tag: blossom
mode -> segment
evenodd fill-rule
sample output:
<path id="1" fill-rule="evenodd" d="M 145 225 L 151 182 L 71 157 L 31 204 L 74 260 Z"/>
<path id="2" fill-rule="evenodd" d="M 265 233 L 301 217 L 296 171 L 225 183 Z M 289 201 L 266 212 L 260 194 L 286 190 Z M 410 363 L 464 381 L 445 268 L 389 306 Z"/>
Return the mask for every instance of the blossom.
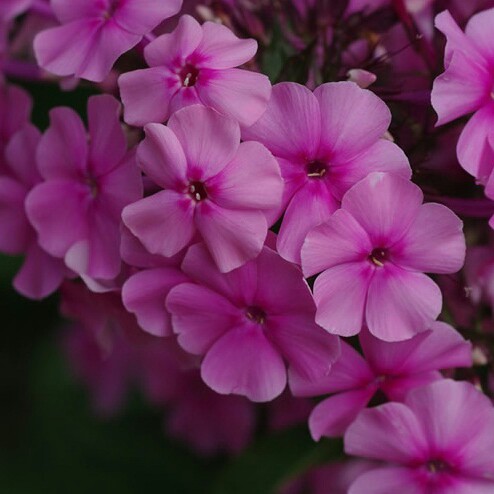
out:
<path id="1" fill-rule="evenodd" d="M 491 194 L 490 190 L 494 185 L 492 176 L 494 151 L 492 128 L 494 124 L 494 100 L 493 96 L 494 76 L 492 69 L 494 62 L 494 45 L 491 34 L 491 27 L 494 20 L 494 8 L 479 13 L 471 17 L 463 33 L 447 10 L 436 16 L 436 26 L 447 38 L 444 63 L 446 71 L 434 80 L 432 95 L 432 104 L 438 115 L 438 125 L 443 125 L 465 115 L 473 113 L 473 115 L 465 126 L 458 141 L 457 149 L 458 159 L 462 167 L 487 187 L 487 195 Z"/>
<path id="2" fill-rule="evenodd" d="M 72 75 L 93 81 L 100 82 L 107 76 L 118 57 L 135 46 L 163 20 L 172 16 L 180 10 L 182 0 L 51 0 L 51 6 L 61 25 L 44 31 L 37 35 L 34 42 L 34 48 L 38 64 L 48 71 L 60 76 Z"/>
<path id="3" fill-rule="evenodd" d="M 214 110 L 197 105 L 178 110 L 171 118 L 167 127 L 160 124 L 149 124 L 145 126 L 146 137 L 138 148 L 137 156 L 138 162 L 143 171 L 164 190 L 143 199 L 126 207 L 123 212 L 123 221 L 133 234 L 137 236 L 150 253 L 168 257 L 176 254 L 188 245 L 198 233 L 203 239 L 221 271 L 225 272 L 236 268 L 258 255 L 266 237 L 268 225 L 265 213 L 278 207 L 281 199 L 282 181 L 276 160 L 262 144 L 255 142 L 240 142 L 239 124 L 232 119 L 221 115 Z"/>
<path id="4" fill-rule="evenodd" d="M 295 376 L 291 380 L 292 393 L 297 396 L 316 396 L 324 394 L 334 394 L 318 404 L 313 410 L 309 419 L 309 426 L 313 439 L 318 440 L 323 436 L 340 436 L 378 391 L 382 391 L 388 399 L 395 401 L 403 400 L 411 389 L 443 378 L 437 370 L 458 367 L 470 367 L 472 362 L 470 343 L 466 341 L 450 325 L 440 322 L 434 322 L 430 330 L 421 333 L 408 340 L 399 342 L 384 342 L 371 335 L 366 329 L 359 334 L 359 339 L 364 355 L 362 356 L 346 342 L 341 342 L 341 357 L 334 365 L 328 376 L 317 382 L 309 383 Z"/>
<path id="5" fill-rule="evenodd" d="M 388 108 L 377 96 L 351 82 L 321 84 L 313 93 L 305 87 L 294 83 L 281 83 L 274 86 L 271 100 L 265 113 L 258 122 L 242 133 L 242 138 L 256 140 L 264 144 L 278 160 L 285 183 L 283 208 L 288 204 L 279 233 L 277 249 L 285 259 L 300 263 L 300 250 L 307 233 L 315 226 L 326 220 L 339 206 L 344 193 L 354 184 L 373 171 L 389 171 L 409 179 L 411 172 L 406 156 L 394 143 L 382 138 L 388 128 L 391 118 Z"/>
<path id="6" fill-rule="evenodd" d="M 345 450 L 348 454 L 389 462 L 386 466 L 372 470 L 358 477 L 350 487 L 349 494 L 380 494 L 386 492 L 402 492 L 424 494 L 433 492 L 437 494 L 456 493 L 487 494 L 494 490 L 494 467 L 491 455 L 494 444 L 494 410 L 489 399 L 469 383 L 446 379 L 412 390 L 403 403 L 388 403 L 378 407 L 362 411 L 344 435 Z"/>
<path id="7" fill-rule="evenodd" d="M 460 219 L 445 206 L 434 203 L 422 204 L 423 194 L 418 186 L 393 174 L 374 172 L 352 187 L 343 198 L 342 207 L 331 216 L 328 221 L 315 228 L 308 234 L 302 249 L 302 267 L 306 277 L 324 271 L 315 281 L 314 296 L 317 305 L 316 322 L 332 333 L 347 336 L 358 334 L 364 321 L 373 336 L 386 341 L 398 341 L 410 338 L 416 333 L 426 330 L 440 313 L 442 304 L 441 289 L 423 272 L 438 273 L 454 273 L 462 267 L 465 255 L 465 242 Z"/>
<path id="8" fill-rule="evenodd" d="M 119 228 L 121 211 L 125 205 L 138 199 L 142 194 L 142 181 L 132 151 L 127 152 L 125 136 L 119 122 L 119 104 L 112 96 L 103 95 L 90 97 L 88 104 L 89 140 L 80 117 L 71 109 L 62 107 L 53 109 L 50 114 L 51 124 L 41 139 L 37 154 L 38 167 L 44 181 L 33 188 L 26 200 L 26 209 L 30 221 L 38 233 L 40 246 L 53 256 L 63 258 L 68 266 L 77 273 L 93 278 L 111 279 L 118 275 L 120 268 L 119 246 L 120 242 Z"/>
<path id="9" fill-rule="evenodd" d="M 238 39 L 227 27 L 211 22 L 206 22 L 202 26 L 190 16 L 184 14 L 181 18 L 177 27 L 172 33 L 162 35 L 145 47 L 144 56 L 150 68 L 130 72 L 123 75 L 118 79 L 124 108 L 124 117 L 126 122 L 133 125 L 142 125 L 152 122 L 158 123 L 166 121 L 172 113 L 185 106 L 196 104 L 203 104 L 235 119 L 243 126 L 252 125 L 265 110 L 270 96 L 271 86 L 268 79 L 265 75 L 250 71 L 236 68 L 250 60 L 256 54 L 257 44 L 253 39 Z"/>
<path id="10" fill-rule="evenodd" d="M 264 247 L 258 257 L 239 268 L 226 274 L 219 273 L 204 244 L 196 244 L 189 248 L 181 268 L 195 283 L 182 283 L 171 290 L 165 303 L 172 316 L 172 325 L 178 336 L 178 343 L 187 351 L 193 354 L 204 356 L 201 366 L 201 375 L 206 384 L 220 394 L 241 394 L 256 402 L 269 401 L 281 394 L 287 382 L 286 365 L 294 368 L 308 379 L 313 380 L 326 375 L 339 354 L 339 342 L 337 338 L 326 333 L 314 323 L 315 306 L 309 289 L 299 269 L 294 265 L 284 260 L 268 246 Z"/>
<path id="11" fill-rule="evenodd" d="M 25 254 L 25 260 L 13 282 L 14 286 L 20 293 L 29 298 L 38 299 L 46 297 L 58 288 L 67 271 L 62 261 L 49 255 L 38 245 L 37 236 L 27 217 L 24 204 L 26 196 L 33 187 L 42 180 L 36 167 L 36 151 L 41 135 L 37 128 L 30 124 L 27 124 L 11 138 L 5 150 L 5 160 L 4 167 L 0 168 L 0 251 L 10 254 Z"/>

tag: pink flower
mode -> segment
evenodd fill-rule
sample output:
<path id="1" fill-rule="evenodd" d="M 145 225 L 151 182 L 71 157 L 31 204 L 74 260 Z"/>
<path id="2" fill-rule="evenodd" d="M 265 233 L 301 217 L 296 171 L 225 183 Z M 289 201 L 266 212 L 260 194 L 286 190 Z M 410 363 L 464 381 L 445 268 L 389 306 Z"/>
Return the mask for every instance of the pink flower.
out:
<path id="1" fill-rule="evenodd" d="M 48 296 L 58 288 L 66 273 L 66 269 L 62 261 L 49 255 L 38 245 L 37 236 L 27 217 L 24 204 L 26 196 L 32 188 L 42 180 L 36 167 L 36 150 L 42 134 L 32 124 L 27 124 L 11 138 L 5 150 L 5 160 L 4 167 L 0 168 L 0 251 L 10 254 L 25 254 L 25 261 L 14 279 L 13 284 L 17 291 L 29 298 L 38 299 Z"/>
<path id="2" fill-rule="evenodd" d="M 456 215 L 443 205 L 432 203 L 422 204 L 423 195 L 419 187 L 407 180 L 392 174 L 375 172 L 352 187 L 342 199 L 342 208 L 334 213 L 327 222 L 313 229 L 306 238 L 302 251 L 302 266 L 306 277 L 324 271 L 315 281 L 314 296 L 317 305 L 316 322 L 332 333 L 347 336 L 358 334 L 364 322 L 373 335 L 385 341 L 398 341 L 407 339 L 428 328 L 441 312 L 442 300 L 440 289 L 424 272 L 439 273 L 454 273 L 462 267 L 465 254 L 465 241 L 462 232 L 462 223 Z"/>
<path id="3" fill-rule="evenodd" d="M 26 206 L 29 219 L 38 233 L 40 246 L 53 256 L 63 258 L 68 266 L 78 273 L 93 278 L 111 279 L 118 275 L 120 268 L 120 257 L 119 252 L 120 238 L 119 227 L 122 208 L 142 196 L 142 181 L 132 152 L 127 152 L 125 136 L 119 122 L 119 104 L 112 96 L 104 95 L 90 97 L 88 104 L 89 140 L 80 117 L 72 109 L 59 107 L 51 111 L 51 124 L 39 143 L 37 157 L 39 170 L 45 181 L 35 186 L 26 199 Z"/>
<path id="4" fill-rule="evenodd" d="M 39 66 L 59 76 L 73 75 L 93 81 L 100 82 L 107 76 L 118 57 L 135 46 L 163 20 L 176 14 L 180 9 L 182 0 L 51 0 L 51 7 L 62 25 L 40 32 L 34 42 L 35 53 Z"/>
<path id="5" fill-rule="evenodd" d="M 277 162 L 262 144 L 255 142 L 240 143 L 240 132 L 238 124 L 233 120 L 205 107 L 195 105 L 178 111 L 171 118 L 168 127 L 158 124 L 148 124 L 145 129 L 146 137 L 138 149 L 138 162 L 144 172 L 164 190 L 126 207 L 123 212 L 123 220 L 132 233 L 138 237 L 150 253 L 168 257 L 176 254 L 190 243 L 198 233 L 203 239 L 221 271 L 225 272 L 236 268 L 258 255 L 266 237 L 268 225 L 265 213 L 278 207 L 281 199 L 282 183 Z"/>
<path id="6" fill-rule="evenodd" d="M 172 33 L 160 36 L 146 47 L 144 51 L 145 59 L 151 68 L 130 72 L 123 75 L 118 79 L 125 110 L 124 117 L 126 122 L 133 125 L 143 125 L 150 122 L 165 122 L 172 113 L 185 106 L 196 104 L 205 105 L 233 118 L 244 126 L 252 125 L 265 111 L 270 96 L 271 88 L 269 80 L 265 75 L 250 71 L 234 68 L 250 60 L 256 54 L 257 44 L 253 39 L 238 39 L 227 27 L 208 21 L 201 26 L 193 17 L 186 15 L 181 18 L 177 27 Z"/>
<path id="7" fill-rule="evenodd" d="M 494 411 L 490 400 L 469 383 L 442 380 L 411 391 L 403 403 L 390 403 L 362 411 L 345 435 L 345 450 L 348 454 L 385 461 L 390 464 L 360 475 L 350 488 L 349 494 L 376 494 L 400 492 L 418 494 L 461 494 L 488 494 L 494 491 L 494 465 L 492 461 L 492 453 L 494 446 Z"/>
<path id="8" fill-rule="evenodd" d="M 229 273 L 223 275 L 219 272 L 204 245 L 198 244 L 189 248 L 181 269 L 196 283 L 184 283 L 172 289 L 167 298 L 166 305 L 171 314 L 174 331 L 178 334 L 178 342 L 187 352 L 204 356 L 201 367 L 201 375 L 206 384 L 220 394 L 238 394 L 246 396 L 253 401 L 269 401 L 281 394 L 287 382 L 286 364 L 312 381 L 326 375 L 339 354 L 339 344 L 338 339 L 326 333 L 314 323 L 315 306 L 309 289 L 297 267 L 281 258 L 276 252 L 266 246 L 256 259 Z"/>
<path id="9" fill-rule="evenodd" d="M 446 70 L 434 82 L 432 94 L 432 104 L 438 115 L 438 125 L 443 125 L 464 115 L 475 113 L 466 125 L 459 139 L 457 149 L 459 162 L 465 170 L 487 186 L 487 195 L 494 184 L 492 173 L 494 152 L 493 148 L 494 142 L 492 131 L 494 124 L 494 73 L 492 69 L 494 62 L 494 42 L 491 35 L 491 27 L 494 22 L 494 8 L 474 15 L 469 21 L 464 34 L 460 29 L 448 11 L 444 11 L 436 17 L 436 27 L 445 34 L 447 39 L 444 64 Z"/>
<path id="10" fill-rule="evenodd" d="M 344 193 L 354 184 L 373 171 L 390 171 L 408 179 L 411 173 L 407 158 L 397 146 L 388 140 L 382 138 L 388 128 L 391 118 L 388 108 L 378 97 L 350 82 L 326 83 L 312 92 L 305 87 L 294 83 L 280 83 L 275 86 L 267 111 L 256 124 L 243 132 L 243 138 L 261 141 L 278 159 L 285 184 L 283 208 L 288 204 L 278 238 L 277 248 L 284 259 L 300 263 L 300 250 L 307 233 L 315 226 L 327 220 L 339 206 Z"/>
<path id="11" fill-rule="evenodd" d="M 309 419 L 309 425 L 312 437 L 317 441 L 323 436 L 331 437 L 341 436 L 350 424 L 378 391 L 382 391 L 388 399 L 396 401 L 403 400 L 409 390 L 442 378 L 438 370 L 456 367 L 468 367 L 472 366 L 471 345 L 466 341 L 450 326 L 441 322 L 435 322 L 429 331 L 423 332 L 406 341 L 389 343 L 377 339 L 364 329 L 358 337 L 365 357 L 363 357 L 347 343 L 341 342 L 342 355 L 334 365 L 329 375 L 318 382 L 309 383 L 297 376 L 292 376 L 291 387 L 295 396 L 316 396 L 330 393 L 334 395 L 320 402 L 313 410 Z"/>

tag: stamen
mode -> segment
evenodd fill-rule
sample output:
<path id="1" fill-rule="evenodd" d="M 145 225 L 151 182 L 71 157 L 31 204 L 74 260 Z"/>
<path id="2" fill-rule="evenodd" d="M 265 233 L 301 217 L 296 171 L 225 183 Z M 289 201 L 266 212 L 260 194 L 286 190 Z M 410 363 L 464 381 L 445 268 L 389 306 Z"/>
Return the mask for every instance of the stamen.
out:
<path id="1" fill-rule="evenodd" d="M 307 176 L 311 178 L 321 178 L 325 175 L 327 171 L 327 167 L 325 163 L 316 160 L 311 162 L 307 164 Z"/>
<path id="2" fill-rule="evenodd" d="M 264 324 L 266 319 L 266 313 L 261 308 L 254 306 L 252 306 L 247 308 L 246 313 L 246 317 L 250 320 L 256 323 L 260 324 Z"/>
<path id="3" fill-rule="evenodd" d="M 387 262 L 388 258 L 388 253 L 387 249 L 383 248 L 377 248 L 373 250 L 369 256 L 369 260 L 375 265 L 379 267 L 383 267 L 386 260 Z"/>
<path id="4" fill-rule="evenodd" d="M 192 65 L 186 64 L 181 70 L 179 74 L 183 87 L 193 87 L 196 83 L 198 79 L 199 75 L 199 70 Z"/>
<path id="5" fill-rule="evenodd" d="M 207 199 L 208 196 L 207 191 L 205 185 L 201 182 L 197 181 L 195 182 L 191 182 L 188 187 L 188 194 L 197 202 L 203 201 L 203 200 Z"/>

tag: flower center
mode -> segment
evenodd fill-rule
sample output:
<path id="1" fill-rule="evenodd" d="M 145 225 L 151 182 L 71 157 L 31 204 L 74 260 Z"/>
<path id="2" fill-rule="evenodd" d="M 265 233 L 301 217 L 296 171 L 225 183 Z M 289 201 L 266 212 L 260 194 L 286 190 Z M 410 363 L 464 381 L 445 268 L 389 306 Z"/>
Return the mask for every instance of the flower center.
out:
<path id="1" fill-rule="evenodd" d="M 202 182 L 196 181 L 189 183 L 188 190 L 188 192 L 189 196 L 193 198 L 196 202 L 199 202 L 204 200 L 208 198 L 208 196 L 207 191 L 205 186 Z"/>
<path id="2" fill-rule="evenodd" d="M 196 83 L 198 79 L 199 75 L 199 70 L 191 64 L 187 64 L 182 67 L 181 71 L 179 72 L 179 76 L 183 87 L 193 87 Z"/>
<path id="3" fill-rule="evenodd" d="M 266 315 L 265 311 L 260 308 L 256 306 L 251 306 L 246 309 L 246 313 L 245 314 L 248 319 L 258 324 L 264 324 L 266 319 Z"/>
<path id="4" fill-rule="evenodd" d="M 373 263 L 375 265 L 379 267 L 383 267 L 385 262 L 390 259 L 389 258 L 389 254 L 387 249 L 380 247 L 374 249 L 369 256 L 369 261 Z"/>
<path id="5" fill-rule="evenodd" d="M 103 16 L 106 20 L 110 19 L 112 17 L 116 10 L 119 6 L 121 0 L 110 0 L 107 9 L 104 11 Z"/>
<path id="6" fill-rule="evenodd" d="M 315 160 L 313 161 L 308 163 L 306 167 L 307 171 L 307 176 L 310 178 L 321 178 L 325 175 L 327 171 L 327 167 L 325 163 L 321 161 Z"/>
<path id="7" fill-rule="evenodd" d="M 84 178 L 85 183 L 89 189 L 92 197 L 95 198 L 98 196 L 99 191 L 99 187 L 97 181 L 93 176 L 89 175 Z"/>
<path id="8" fill-rule="evenodd" d="M 431 460 L 426 463 L 426 467 L 429 472 L 433 474 L 446 471 L 450 469 L 449 465 L 445 462 L 441 460 L 437 459 L 432 459 L 434 460 Z"/>

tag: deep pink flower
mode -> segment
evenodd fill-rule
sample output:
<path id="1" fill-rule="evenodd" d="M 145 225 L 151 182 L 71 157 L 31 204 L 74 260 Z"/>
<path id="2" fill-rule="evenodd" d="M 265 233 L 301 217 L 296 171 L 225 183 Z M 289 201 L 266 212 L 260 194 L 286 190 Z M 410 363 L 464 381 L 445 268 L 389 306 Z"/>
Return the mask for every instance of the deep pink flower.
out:
<path id="1" fill-rule="evenodd" d="M 49 255 L 38 245 L 37 236 L 27 217 L 24 204 L 26 196 L 34 186 L 43 181 L 36 167 L 36 150 L 42 134 L 32 124 L 27 124 L 12 137 L 5 150 L 5 160 L 4 167 L 0 168 L 0 251 L 10 254 L 25 254 L 25 261 L 14 279 L 13 284 L 17 291 L 29 298 L 38 299 L 46 297 L 58 288 L 67 271 L 62 261 Z"/>
<path id="2" fill-rule="evenodd" d="M 269 401 L 282 393 L 287 381 L 286 365 L 294 368 L 308 379 L 312 380 L 326 376 L 339 354 L 339 340 L 326 333 L 314 323 L 315 306 L 309 289 L 299 269 L 283 259 L 269 247 L 264 247 L 258 257 L 226 275 L 219 272 L 203 244 L 197 244 L 189 248 L 181 268 L 196 283 L 184 283 L 172 289 L 167 298 L 166 305 L 171 314 L 174 331 L 178 334 L 178 342 L 188 352 L 204 356 L 201 367 L 202 379 L 215 391 L 222 394 L 243 394 L 253 401 Z"/>
<path id="3" fill-rule="evenodd" d="M 190 16 L 186 15 L 181 18 L 176 29 L 171 33 L 160 36 L 146 47 L 144 51 L 145 58 L 150 68 L 127 73 L 118 78 L 124 109 L 124 117 L 126 122 L 133 125 L 142 125 L 152 122 L 165 122 L 172 113 L 185 106 L 193 104 L 203 104 L 235 119 L 243 126 L 252 125 L 265 111 L 270 96 L 271 86 L 267 77 L 263 74 L 236 68 L 250 60 L 256 54 L 257 44 L 254 39 L 239 39 L 227 27 L 207 21 L 202 26 Z"/>
<path id="4" fill-rule="evenodd" d="M 424 273 L 454 273 L 462 267 L 465 254 L 465 242 L 460 219 L 445 206 L 434 203 L 422 204 L 423 195 L 419 187 L 411 182 L 393 174 L 374 172 L 352 187 L 342 199 L 342 208 L 334 213 L 327 222 L 313 229 L 308 235 L 302 249 L 302 268 L 307 277 L 324 271 L 315 281 L 314 294 L 317 307 L 316 322 L 332 333 L 347 336 L 358 334 L 364 322 L 373 335 L 385 341 L 398 341 L 410 338 L 417 333 L 426 330 L 440 313 L 442 305 L 441 289 Z"/>
<path id="5" fill-rule="evenodd" d="M 307 233 L 315 226 L 326 220 L 337 209 L 344 194 L 350 187 L 373 171 L 389 171 L 409 179 L 411 172 L 406 156 L 395 144 L 383 138 L 391 120 L 391 115 L 385 104 L 371 92 L 360 88 L 352 82 L 325 83 L 312 92 L 305 87 L 294 83 L 281 83 L 274 86 L 271 100 L 265 113 L 257 123 L 243 132 L 242 138 L 256 140 L 264 144 L 278 160 L 285 183 L 283 207 L 288 204 L 279 233 L 277 248 L 284 259 L 300 263 L 300 250 Z"/>
<path id="6" fill-rule="evenodd" d="M 309 426 L 313 438 L 318 441 L 322 436 L 333 437 L 342 435 L 350 424 L 378 391 L 382 391 L 389 400 L 401 401 L 411 389 L 443 378 L 437 370 L 458 367 L 470 367 L 472 363 L 471 344 L 463 339 L 451 326 L 441 322 L 435 322 L 429 331 L 423 332 L 406 341 L 389 343 L 377 339 L 365 329 L 358 335 L 364 356 L 362 356 L 347 343 L 341 342 L 341 357 L 334 365 L 329 375 L 320 381 L 311 383 L 292 375 L 291 386 L 294 396 L 317 396 L 325 394 L 334 394 L 318 404 L 313 410 L 309 419 Z"/>
<path id="7" fill-rule="evenodd" d="M 197 233 L 201 235 L 221 271 L 226 272 L 236 268 L 253 258 L 259 253 L 265 240 L 268 226 L 265 213 L 278 207 L 281 199 L 282 185 L 278 164 L 271 154 L 262 144 L 255 142 L 240 143 L 239 125 L 233 119 L 221 115 L 214 110 L 197 105 L 178 110 L 171 118 L 168 127 L 158 124 L 148 124 L 145 129 L 147 138 L 138 147 L 138 162 L 144 172 L 164 190 L 128 206 L 123 211 L 123 221 L 151 253 L 171 257 L 187 246 Z"/>
<path id="8" fill-rule="evenodd" d="M 446 71 L 433 81 L 432 104 L 438 115 L 438 125 L 443 125 L 465 115 L 474 113 L 462 132 L 457 145 L 458 159 L 463 168 L 487 186 L 487 195 L 494 187 L 494 179 L 492 175 L 494 159 L 494 139 L 492 131 L 494 124 L 494 100 L 493 96 L 494 80 L 494 43 L 491 33 L 491 29 L 494 22 L 494 8 L 479 13 L 471 17 L 463 33 L 447 10 L 436 16 L 436 26 L 447 38 L 444 63 Z"/>
<path id="9" fill-rule="evenodd" d="M 489 399 L 469 383 L 452 381 L 448 378 L 411 391 L 403 403 L 390 403 L 362 411 L 345 435 L 345 451 L 349 454 L 388 462 L 389 465 L 369 471 L 358 477 L 349 489 L 349 494 L 376 494 L 400 492 L 414 494 L 489 494 L 494 492 L 494 464 L 491 459 L 494 446 L 494 410 Z"/>
<path id="10" fill-rule="evenodd" d="M 67 265 L 77 273 L 92 278 L 111 279 L 118 275 L 120 268 L 120 236 L 119 227 L 122 208 L 142 196 L 142 182 L 133 151 L 127 152 L 125 136 L 119 121 L 119 104 L 112 96 L 104 95 L 90 97 L 88 105 L 89 139 L 79 116 L 72 109 L 60 107 L 50 111 L 51 125 L 42 138 L 38 147 L 37 159 L 39 170 L 45 181 L 33 188 L 26 200 L 26 207 L 29 219 L 38 233 L 40 245 L 53 256 L 64 258 Z"/>
<path id="11" fill-rule="evenodd" d="M 37 35 L 34 44 L 36 57 L 41 67 L 60 76 L 72 75 L 93 81 L 100 82 L 107 76 L 118 57 L 135 46 L 163 20 L 172 16 L 180 10 L 182 0 L 51 0 L 51 6 L 61 25 L 44 31 Z"/>

